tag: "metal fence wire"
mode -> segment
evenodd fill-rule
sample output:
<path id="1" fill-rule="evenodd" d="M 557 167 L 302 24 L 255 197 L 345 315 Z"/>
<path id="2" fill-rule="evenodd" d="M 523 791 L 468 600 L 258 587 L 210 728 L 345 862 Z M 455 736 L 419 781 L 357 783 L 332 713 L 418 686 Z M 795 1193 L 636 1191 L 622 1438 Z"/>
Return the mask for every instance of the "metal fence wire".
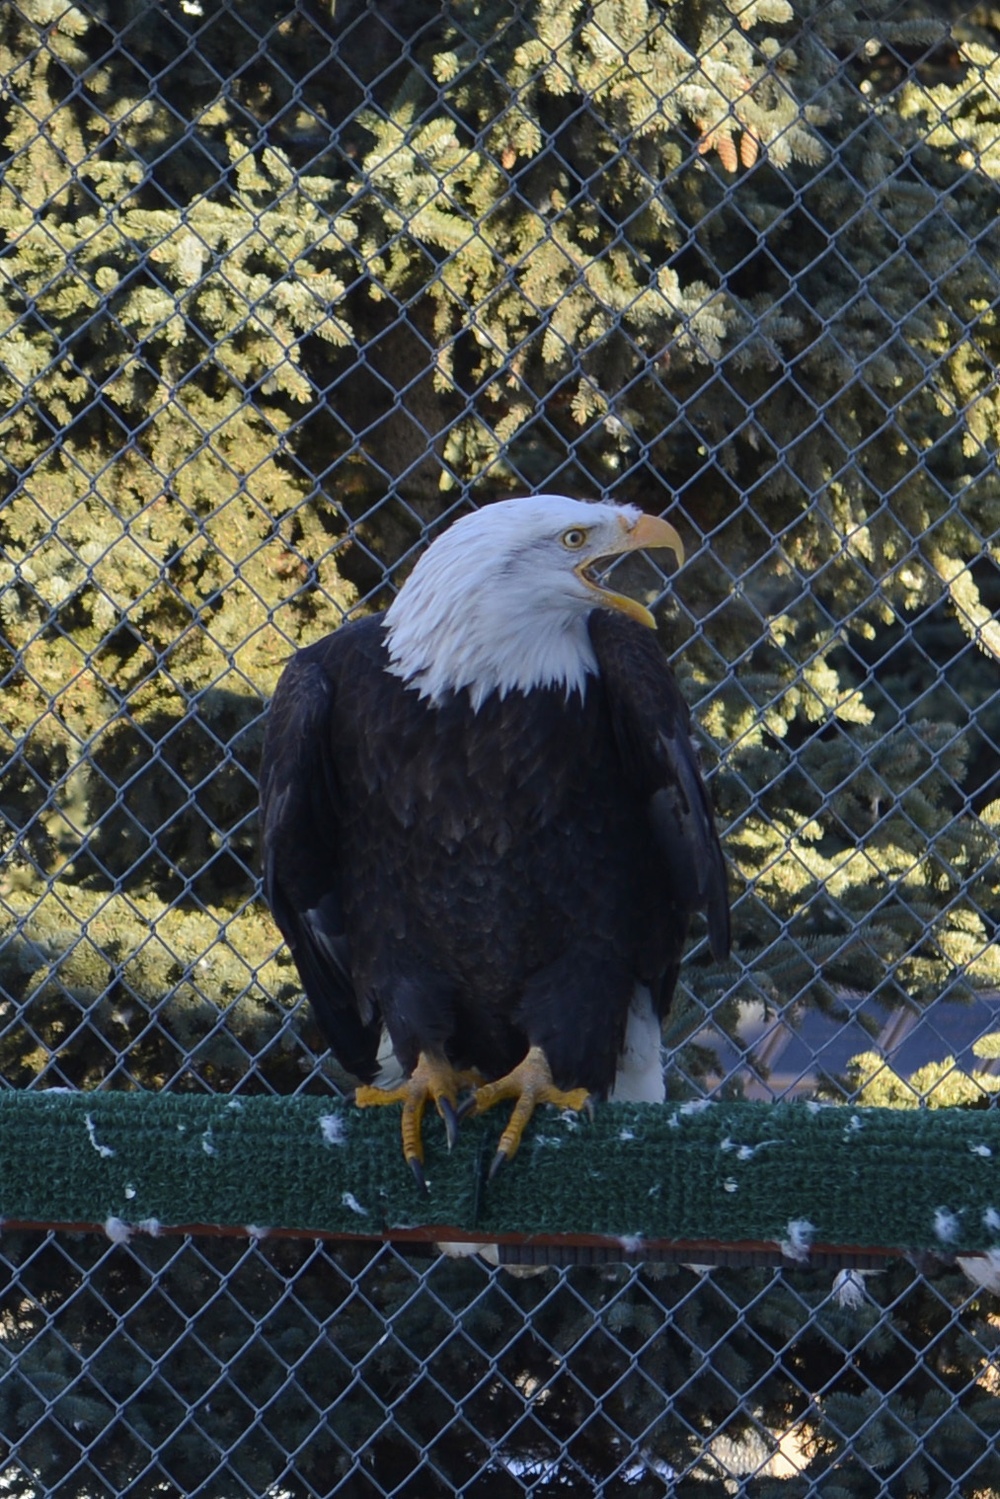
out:
<path id="1" fill-rule="evenodd" d="M 254 804 L 263 714 L 284 660 L 353 611 L 384 606 L 426 542 L 467 507 L 528 489 L 612 497 L 672 516 L 690 557 L 675 579 L 642 562 L 626 584 L 651 602 L 697 722 L 733 877 L 735 956 L 720 966 L 695 942 L 664 1040 L 670 1096 L 989 1107 L 998 1088 L 999 568 L 1000 35 L 994 10 L 878 0 L 448 0 L 9 0 L 0 10 L 0 669 L 1 673 L 0 1068 L 6 1087 L 324 1093 L 341 1087 L 259 895 Z M 1000 1491 L 997 1303 L 945 1259 L 857 1268 L 659 1263 L 556 1266 L 531 1275 L 401 1247 L 292 1240 L 7 1232 L 0 1242 L 0 1491 L 18 1496 L 463 1495 L 985 1496 Z"/>

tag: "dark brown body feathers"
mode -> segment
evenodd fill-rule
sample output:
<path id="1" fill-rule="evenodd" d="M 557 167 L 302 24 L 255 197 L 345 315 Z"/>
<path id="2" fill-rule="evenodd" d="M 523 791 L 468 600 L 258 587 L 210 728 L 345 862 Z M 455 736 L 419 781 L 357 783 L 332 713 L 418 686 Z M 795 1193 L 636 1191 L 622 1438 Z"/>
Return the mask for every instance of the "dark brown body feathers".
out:
<path id="1" fill-rule="evenodd" d="M 425 1049 L 494 1079 L 512 1069 L 532 1044 L 544 1048 L 557 1085 L 606 1093 L 612 1085 L 635 983 L 648 985 L 661 1014 L 670 1004 L 691 912 L 707 910 L 711 945 L 720 957 L 728 948 L 728 905 L 722 855 L 690 740 L 687 708 L 652 633 L 619 614 L 595 609 L 588 624 L 601 675 L 589 678 L 584 698 L 555 688 L 490 696 L 475 714 L 464 691 L 434 707 L 388 672 L 381 617 L 359 620 L 297 654 L 282 676 L 271 707 L 261 778 L 265 894 L 292 952 L 323 1032 L 342 1065 L 367 1082 L 373 1077 L 383 1023 L 406 1071 Z"/>

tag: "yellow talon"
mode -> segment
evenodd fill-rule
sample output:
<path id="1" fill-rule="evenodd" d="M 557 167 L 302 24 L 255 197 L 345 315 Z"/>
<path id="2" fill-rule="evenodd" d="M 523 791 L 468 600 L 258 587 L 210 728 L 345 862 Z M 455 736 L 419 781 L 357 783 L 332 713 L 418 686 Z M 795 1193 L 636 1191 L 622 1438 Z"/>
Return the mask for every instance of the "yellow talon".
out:
<path id="1" fill-rule="evenodd" d="M 520 1064 L 504 1077 L 478 1088 L 474 1096 L 472 1113 L 482 1113 L 504 1099 L 515 1099 L 515 1105 L 508 1123 L 500 1139 L 489 1174 L 491 1178 L 498 1169 L 513 1157 L 521 1142 L 524 1131 L 537 1106 L 544 1103 L 552 1104 L 560 1108 L 581 1111 L 589 1107 L 590 1097 L 588 1090 L 581 1088 L 564 1091 L 555 1086 L 546 1056 L 540 1047 L 532 1046 Z"/>
<path id="2" fill-rule="evenodd" d="M 481 1081 L 480 1074 L 455 1070 L 447 1060 L 421 1052 L 417 1064 L 409 1078 L 398 1087 L 386 1089 L 367 1085 L 359 1086 L 355 1093 L 355 1103 L 360 1107 L 402 1103 L 402 1142 L 404 1156 L 419 1184 L 426 1190 L 422 1168 L 424 1157 L 422 1141 L 422 1120 L 428 1100 L 432 1100 L 445 1124 L 449 1148 L 454 1144 L 457 1132 L 458 1116 L 456 1107 L 459 1091 L 476 1087 Z"/>

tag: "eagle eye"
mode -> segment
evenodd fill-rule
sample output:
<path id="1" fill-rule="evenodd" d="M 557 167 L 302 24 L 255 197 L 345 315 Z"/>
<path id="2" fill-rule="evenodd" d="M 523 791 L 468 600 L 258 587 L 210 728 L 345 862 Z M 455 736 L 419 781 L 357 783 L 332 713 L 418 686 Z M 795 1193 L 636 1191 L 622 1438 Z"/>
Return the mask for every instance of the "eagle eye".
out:
<path id="1" fill-rule="evenodd" d="M 581 528 L 571 528 L 564 532 L 561 539 L 564 546 L 571 550 L 578 550 L 584 546 L 587 540 L 588 532 Z"/>

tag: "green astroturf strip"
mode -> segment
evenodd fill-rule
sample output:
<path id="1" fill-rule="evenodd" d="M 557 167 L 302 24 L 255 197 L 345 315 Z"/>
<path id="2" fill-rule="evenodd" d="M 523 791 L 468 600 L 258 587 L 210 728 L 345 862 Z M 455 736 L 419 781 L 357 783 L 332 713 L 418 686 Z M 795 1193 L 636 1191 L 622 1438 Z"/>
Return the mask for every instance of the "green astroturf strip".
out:
<path id="1" fill-rule="evenodd" d="M 514 1162 L 488 1183 L 485 1178 L 507 1110 L 463 1123 L 455 1150 L 447 1152 L 442 1122 L 431 1112 L 424 1121 L 428 1195 L 420 1194 L 401 1156 L 398 1107 L 362 1110 L 334 1099 L 6 1090 L 0 1093 L 0 1216 L 10 1223 L 203 1225 L 390 1236 L 395 1231 L 446 1225 L 479 1236 L 596 1235 L 627 1240 L 808 1243 L 877 1248 L 972 1251 L 1000 1245 L 1000 1111 L 851 1109 L 803 1104 L 599 1105 L 593 1120 L 541 1110 Z"/>

